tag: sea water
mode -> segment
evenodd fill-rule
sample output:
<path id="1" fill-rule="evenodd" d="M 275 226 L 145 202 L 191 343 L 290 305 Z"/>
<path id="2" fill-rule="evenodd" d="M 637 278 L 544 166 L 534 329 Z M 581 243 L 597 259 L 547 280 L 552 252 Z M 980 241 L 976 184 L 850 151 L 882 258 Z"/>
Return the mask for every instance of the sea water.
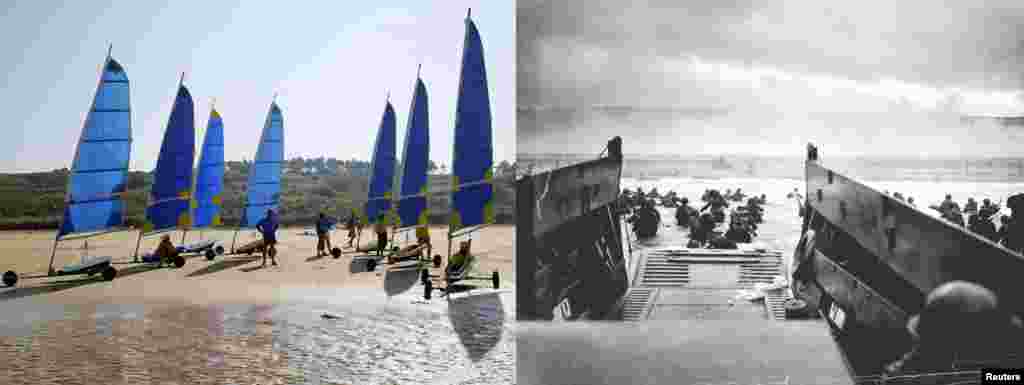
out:
<path id="1" fill-rule="evenodd" d="M 767 202 L 764 206 L 763 223 L 758 225 L 754 246 L 783 252 L 786 268 L 791 266 L 790 259 L 800 237 L 802 220 L 799 216 L 799 208 L 803 201 L 786 196 L 796 189 L 800 196 L 806 197 L 805 180 L 794 178 L 701 177 L 666 177 L 662 178 L 623 178 L 621 185 L 623 189 L 636 190 L 639 186 L 645 193 L 656 187 L 660 195 L 674 190 L 680 198 L 688 198 L 690 206 L 700 210 L 705 203 L 700 199 L 706 189 L 716 189 L 723 193 L 728 189 L 734 191 L 738 188 L 748 197 L 765 195 Z M 1006 198 L 1017 193 L 1024 193 L 1024 183 L 1008 178 L 1002 181 L 986 181 L 946 179 L 939 181 L 930 181 L 913 178 L 900 179 L 901 175 L 892 175 L 890 179 L 865 180 L 854 177 L 857 181 L 882 192 L 899 193 L 905 197 L 913 197 L 916 207 L 926 214 L 939 218 L 939 213 L 927 206 L 938 205 L 948 193 L 962 208 L 968 197 L 972 197 L 980 204 L 986 197 L 995 203 L 1002 203 L 1001 215 L 1010 215 L 1005 205 Z M 675 209 L 658 207 L 662 220 L 662 227 L 655 238 L 642 240 L 634 244 L 633 252 L 648 248 L 673 246 L 682 248 L 688 240 L 688 230 L 678 227 L 674 215 Z M 915 174 L 926 173 L 930 170 L 916 170 Z M 730 207 L 742 203 L 730 201 Z"/>
<path id="2" fill-rule="evenodd" d="M 320 289 L 320 297 L 282 288 L 281 296 L 297 299 L 270 304 L 226 304 L 206 305 L 157 304 L 100 304 L 85 306 L 61 306 L 28 299 L 5 301 L 0 319 L 0 362 L 4 362 L 0 384 L 125 384 L 148 383 L 211 384 L 509 384 L 514 382 L 510 291 L 499 291 L 465 296 L 451 301 L 440 299 L 421 301 L 414 292 L 388 299 L 377 293 L 338 289 L 328 299 Z"/>

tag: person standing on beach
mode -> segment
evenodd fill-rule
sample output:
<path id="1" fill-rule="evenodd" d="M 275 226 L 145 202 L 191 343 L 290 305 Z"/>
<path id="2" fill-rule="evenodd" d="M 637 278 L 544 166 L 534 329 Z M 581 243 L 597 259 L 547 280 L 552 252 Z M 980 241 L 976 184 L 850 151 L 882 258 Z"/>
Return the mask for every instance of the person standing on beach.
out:
<path id="1" fill-rule="evenodd" d="M 357 228 L 358 224 L 357 223 L 358 219 L 357 219 L 355 210 L 353 210 L 347 221 L 346 225 L 348 229 L 348 247 L 352 247 L 357 235 Z"/>
<path id="2" fill-rule="evenodd" d="M 331 247 L 330 236 L 331 221 L 321 211 L 316 226 L 317 235 L 318 239 L 317 254 L 318 257 L 328 254 Z"/>
<path id="3" fill-rule="evenodd" d="M 256 229 L 262 234 L 264 242 L 263 253 L 263 260 L 261 266 L 262 267 L 266 266 L 266 260 L 269 253 L 273 266 L 277 266 L 276 257 L 276 232 L 279 226 L 278 220 L 275 213 L 272 209 L 268 209 L 267 214 L 257 225 Z"/>
<path id="4" fill-rule="evenodd" d="M 374 230 L 377 235 L 377 251 L 379 256 L 383 256 L 388 242 L 388 237 L 387 228 L 383 221 L 384 220 L 378 220 L 374 225 Z"/>
<path id="5" fill-rule="evenodd" d="M 416 228 L 415 233 L 418 243 L 426 247 L 426 257 L 429 258 L 432 252 L 432 248 L 429 230 L 429 225 L 422 225 Z"/>

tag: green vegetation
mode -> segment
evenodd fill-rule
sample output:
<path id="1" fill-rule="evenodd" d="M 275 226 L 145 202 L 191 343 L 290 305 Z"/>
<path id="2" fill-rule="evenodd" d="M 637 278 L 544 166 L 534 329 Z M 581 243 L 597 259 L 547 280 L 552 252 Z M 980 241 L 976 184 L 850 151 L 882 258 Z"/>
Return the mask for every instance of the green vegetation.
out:
<path id="1" fill-rule="evenodd" d="M 369 163 L 357 160 L 341 161 L 322 157 L 308 160 L 300 158 L 289 160 L 283 177 L 280 210 L 282 222 L 287 225 L 310 225 L 320 211 L 342 219 L 354 208 L 361 207 L 367 196 Z M 0 174 L 0 230 L 13 229 L 52 229 L 57 227 L 61 218 L 68 172 L 67 168 L 48 172 L 21 174 Z M 230 226 L 238 223 L 245 198 L 244 188 L 247 178 L 250 161 L 229 161 L 225 174 L 225 187 L 222 217 L 224 224 Z M 128 210 L 128 223 L 137 226 L 142 225 L 152 179 L 151 173 L 134 171 L 129 174 L 125 197 Z M 513 166 L 505 162 L 495 167 L 496 217 L 498 223 L 514 224 L 514 189 Z M 449 209 L 449 193 L 435 193 L 430 196 L 430 219 L 432 224 L 447 224 Z M 450 184 L 449 175 L 431 174 L 429 178 L 430 191 L 448 191 Z M 434 165 L 433 171 L 447 171 L 445 165 Z"/>

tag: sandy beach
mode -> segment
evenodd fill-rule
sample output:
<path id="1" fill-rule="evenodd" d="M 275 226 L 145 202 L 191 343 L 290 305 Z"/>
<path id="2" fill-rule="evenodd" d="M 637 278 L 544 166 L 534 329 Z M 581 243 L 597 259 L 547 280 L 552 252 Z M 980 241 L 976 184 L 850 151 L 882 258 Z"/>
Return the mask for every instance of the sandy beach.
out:
<path id="1" fill-rule="evenodd" d="M 349 249 L 339 258 L 315 258 L 316 237 L 303 235 L 304 228 L 287 228 L 279 231 L 278 267 L 260 268 L 255 255 L 221 255 L 211 262 L 202 257 L 189 258 L 184 267 L 155 269 L 129 263 L 138 234 L 132 231 L 89 238 L 90 255 L 110 255 L 121 273 L 111 283 L 79 276 L 20 280 L 15 288 L 0 288 L 0 303 L 5 309 L 0 320 L 0 360 L 10 363 L 4 383 L 225 383 L 502 383 L 512 383 L 514 367 L 511 337 L 514 226 L 491 226 L 473 235 L 473 252 L 480 257 L 480 274 L 497 270 L 502 277 L 501 290 L 492 290 L 489 282 L 479 282 L 481 289 L 464 298 L 423 300 L 421 284 L 391 298 L 384 293 L 385 267 L 366 273 L 349 273 L 349 262 L 358 254 Z M 0 264 L 0 271 L 15 270 L 22 276 L 46 271 L 54 232 L 3 232 L 0 237 L 5 256 Z M 63 242 L 57 251 L 55 267 L 79 261 L 83 240 Z M 436 254 L 446 255 L 445 226 L 430 229 Z M 202 238 L 220 240 L 230 249 L 232 231 L 203 231 Z M 142 240 L 141 253 L 154 250 L 159 236 Z M 244 231 L 237 236 L 239 246 L 257 238 L 254 231 Z M 343 246 L 347 232 L 340 230 L 332 234 L 333 242 Z M 186 244 L 200 239 L 199 232 L 190 232 Z M 176 245 L 181 239 L 181 232 L 170 233 Z M 366 244 L 371 235 L 364 231 L 361 242 Z"/>

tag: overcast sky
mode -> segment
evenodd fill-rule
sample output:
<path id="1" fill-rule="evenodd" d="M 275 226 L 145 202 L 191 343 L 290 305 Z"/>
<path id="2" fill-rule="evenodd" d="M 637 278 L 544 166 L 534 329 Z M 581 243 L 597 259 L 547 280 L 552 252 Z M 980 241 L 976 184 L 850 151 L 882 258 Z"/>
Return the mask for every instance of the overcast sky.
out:
<path id="1" fill-rule="evenodd" d="M 742 1 L 555 1 L 519 0 L 517 7 L 518 151 L 522 153 L 599 152 L 609 136 L 622 135 L 626 153 L 728 153 L 800 154 L 809 140 L 833 154 L 1024 155 L 1023 130 L 986 123 L 964 126 L 958 117 L 965 114 L 1000 115 L 1024 114 L 1024 1 L 963 2 L 959 1 Z"/>
<path id="2" fill-rule="evenodd" d="M 369 159 L 388 90 L 397 114 L 400 150 L 418 64 L 422 63 L 422 74 L 430 96 L 431 158 L 450 165 L 455 106 L 467 7 L 473 7 L 472 15 L 482 35 L 492 107 L 496 161 L 514 157 L 514 4 L 510 1 L 392 2 L 385 7 L 374 2 L 324 1 L 273 2 L 245 1 L 84 1 L 65 2 L 42 0 L 9 2 L 0 18 L 0 70 L 7 76 L 0 94 L 5 116 L 4 140 L 0 141 L 0 172 L 32 171 L 68 167 L 95 89 L 108 43 L 113 43 L 113 57 L 123 64 L 130 79 L 134 137 L 131 169 L 149 170 L 154 167 L 181 71 L 186 71 L 185 83 L 195 99 L 197 134 L 204 131 L 213 97 L 225 123 L 226 159 L 252 158 L 274 92 L 284 113 L 287 155 Z"/>

